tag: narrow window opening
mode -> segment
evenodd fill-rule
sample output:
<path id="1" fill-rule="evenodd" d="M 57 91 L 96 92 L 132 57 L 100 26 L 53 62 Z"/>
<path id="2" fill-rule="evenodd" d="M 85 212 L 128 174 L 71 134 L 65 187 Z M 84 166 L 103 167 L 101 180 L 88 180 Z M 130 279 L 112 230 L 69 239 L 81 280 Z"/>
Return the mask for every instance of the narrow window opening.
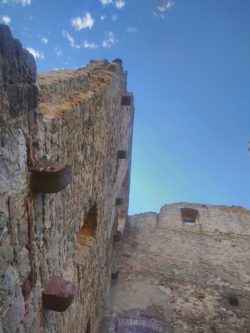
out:
<path id="1" fill-rule="evenodd" d="M 90 210 L 87 215 L 84 221 L 84 225 L 81 227 L 77 234 L 76 240 L 77 250 L 76 260 L 78 264 L 83 265 L 85 261 L 86 256 L 93 244 L 93 242 L 95 238 L 97 226 L 97 209 L 95 204 Z"/>
<path id="2" fill-rule="evenodd" d="M 181 216 L 183 225 L 188 226 L 195 226 L 198 216 L 198 210 L 191 208 L 181 208 Z"/>

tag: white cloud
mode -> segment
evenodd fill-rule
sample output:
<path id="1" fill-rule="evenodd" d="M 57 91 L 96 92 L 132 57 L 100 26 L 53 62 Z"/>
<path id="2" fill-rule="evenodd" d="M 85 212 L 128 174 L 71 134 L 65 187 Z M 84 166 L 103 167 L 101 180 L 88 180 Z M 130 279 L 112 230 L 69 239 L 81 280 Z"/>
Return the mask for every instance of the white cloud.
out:
<path id="1" fill-rule="evenodd" d="M 40 39 L 41 37 L 41 42 L 44 44 L 48 44 L 48 38 L 41 36 Z"/>
<path id="2" fill-rule="evenodd" d="M 118 9 L 122 9 L 126 4 L 125 0 L 100 0 L 100 1 L 104 6 L 112 4 Z"/>
<path id="3" fill-rule="evenodd" d="M 92 14 L 88 12 L 87 11 L 83 17 L 79 17 L 73 18 L 71 20 L 72 27 L 73 25 L 77 31 L 79 31 L 83 29 L 89 28 L 90 29 L 92 28 L 94 24 L 94 20 L 91 15 Z"/>
<path id="4" fill-rule="evenodd" d="M 115 3 L 116 8 L 118 9 L 122 9 L 126 4 L 127 3 L 123 0 L 116 0 Z"/>
<path id="5" fill-rule="evenodd" d="M 137 28 L 130 26 L 132 27 L 128 27 L 127 26 L 126 31 L 130 33 L 134 33 L 137 32 Z"/>
<path id="6" fill-rule="evenodd" d="M 174 2 L 171 0 L 167 0 L 166 2 L 161 5 L 157 7 L 158 10 L 163 13 L 164 12 L 168 11 L 174 6 Z"/>
<path id="7" fill-rule="evenodd" d="M 44 59 L 44 54 L 32 48 L 25 48 L 35 57 L 33 58 L 39 59 L 37 58 Z"/>
<path id="8" fill-rule="evenodd" d="M 100 47 L 107 48 L 109 48 L 118 42 L 118 41 L 113 32 L 109 32 L 107 35 L 107 37 L 100 43 L 102 44 L 97 44 L 93 42 L 90 42 L 86 40 L 80 43 L 77 43 L 74 38 L 71 34 L 64 30 L 62 32 L 62 36 L 66 39 L 67 39 L 71 47 L 77 49 L 83 48 L 90 49 L 96 49 Z"/>
<path id="9" fill-rule="evenodd" d="M 58 56 L 62 56 L 63 54 L 63 52 L 59 46 L 55 46 L 57 47 L 54 47 L 54 53 Z"/>
<path id="10" fill-rule="evenodd" d="M 93 42 L 84 41 L 82 47 L 91 49 L 95 49 L 98 48 L 98 45 Z"/>
<path id="11" fill-rule="evenodd" d="M 74 39 L 67 31 L 63 30 L 62 34 L 64 38 L 66 38 L 69 42 L 71 47 L 74 48 L 80 48 L 80 45 L 77 45 Z"/>
<path id="12" fill-rule="evenodd" d="M 80 44 L 78 44 L 74 41 L 76 40 L 66 31 L 63 31 L 62 33 L 63 37 L 67 39 L 69 42 L 71 47 L 74 48 L 78 49 L 83 48 L 94 49 L 98 48 L 98 45 L 93 42 L 84 41 Z"/>
<path id="13" fill-rule="evenodd" d="M 8 16 L 7 15 L 3 15 L 1 18 L 1 22 L 4 24 L 9 25 L 11 22 L 11 18 Z"/>
<path id="14" fill-rule="evenodd" d="M 100 0 L 100 1 L 104 6 L 110 4 L 114 3 L 113 2 L 113 0 Z"/>
<path id="15" fill-rule="evenodd" d="M 23 6 L 25 7 L 31 5 L 31 0 L 19 0 L 18 2 Z"/>
<path id="16" fill-rule="evenodd" d="M 103 15 L 101 17 L 100 15 L 100 20 L 103 21 L 107 18 L 105 17 L 107 16 Z"/>
<path id="17" fill-rule="evenodd" d="M 118 41 L 115 36 L 113 32 L 110 32 L 107 34 L 107 38 L 102 41 L 102 47 L 105 48 L 109 48 L 118 42 Z"/>
<path id="18" fill-rule="evenodd" d="M 0 0 L 0 4 L 6 5 L 15 4 L 20 4 L 24 7 L 31 5 L 32 0 Z"/>

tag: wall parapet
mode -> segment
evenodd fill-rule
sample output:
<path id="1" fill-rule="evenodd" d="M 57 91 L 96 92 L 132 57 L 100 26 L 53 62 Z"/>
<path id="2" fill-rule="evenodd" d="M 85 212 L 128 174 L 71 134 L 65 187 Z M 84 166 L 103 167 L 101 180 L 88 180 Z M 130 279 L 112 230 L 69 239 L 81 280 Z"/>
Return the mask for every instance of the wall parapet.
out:
<path id="1" fill-rule="evenodd" d="M 200 232 L 214 234 L 226 234 L 234 236 L 240 235 L 241 236 L 250 236 L 250 225 L 249 221 L 250 217 L 250 211 L 242 207 L 235 206 L 211 205 L 187 203 L 178 203 L 174 204 L 166 205 L 161 208 L 158 219 L 158 228 L 167 228 L 184 230 L 192 232 Z M 192 221 L 195 223 L 185 223 L 183 216 L 183 211 L 196 211 L 197 217 Z"/>

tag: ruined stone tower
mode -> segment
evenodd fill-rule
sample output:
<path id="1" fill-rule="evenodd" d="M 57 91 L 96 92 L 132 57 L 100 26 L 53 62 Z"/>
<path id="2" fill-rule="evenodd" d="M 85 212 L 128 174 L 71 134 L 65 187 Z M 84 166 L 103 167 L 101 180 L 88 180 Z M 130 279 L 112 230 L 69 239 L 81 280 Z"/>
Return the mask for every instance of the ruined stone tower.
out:
<path id="1" fill-rule="evenodd" d="M 92 62 L 87 67 L 74 71 L 58 71 L 36 76 L 36 65 L 32 55 L 22 48 L 21 44 L 13 38 L 8 27 L 1 25 L 0 30 L 0 220 L 0 332 L 8 333 L 27 332 L 33 333 L 46 332 L 63 333 L 96 332 L 102 317 L 105 298 L 109 290 L 110 280 L 116 273 L 116 242 L 122 232 L 128 205 L 133 117 L 133 95 L 126 90 L 126 80 L 127 74 L 123 69 L 121 60 Z"/>
<path id="2" fill-rule="evenodd" d="M 119 280 L 115 281 L 112 285 L 103 326 L 102 333 L 124 333 L 128 332 L 171 333 L 250 333 L 250 211 L 239 207 L 215 206 L 185 203 L 162 206 L 159 214 L 153 212 L 140 214 L 129 217 L 124 234 L 119 265 L 120 270 Z"/>
<path id="3" fill-rule="evenodd" d="M 127 91 L 127 74 L 123 69 L 122 62 L 119 58 L 112 61 L 91 61 L 89 65 L 76 71 L 57 71 L 37 76 L 34 58 L 14 39 L 6 26 L 0 25 L 0 333 L 115 333 L 250 333 L 250 211 L 243 208 L 183 203 L 163 206 L 159 214 L 151 212 L 127 217 L 130 177 L 132 135 L 134 111 L 132 94 Z"/>

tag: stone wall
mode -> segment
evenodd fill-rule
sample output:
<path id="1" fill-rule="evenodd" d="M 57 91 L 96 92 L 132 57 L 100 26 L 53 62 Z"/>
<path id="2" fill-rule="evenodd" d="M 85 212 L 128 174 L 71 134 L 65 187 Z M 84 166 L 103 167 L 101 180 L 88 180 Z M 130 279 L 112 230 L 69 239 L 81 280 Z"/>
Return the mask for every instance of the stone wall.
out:
<path id="1" fill-rule="evenodd" d="M 201 333 L 250 333 L 250 238 L 249 234 L 250 222 L 250 211 L 239 207 L 212 206 L 181 203 L 163 206 L 159 214 L 155 213 L 148 213 L 140 214 L 129 217 L 126 227 L 121 248 L 121 256 L 119 264 L 120 273 L 118 279 L 112 283 L 111 292 L 106 309 L 106 319 L 103 324 L 102 333 L 148 332 Z M 192 223 L 193 212 L 198 213 Z"/>
<path id="2" fill-rule="evenodd" d="M 86 331 L 96 333 L 102 316 L 105 298 L 109 290 L 114 257 L 116 252 L 113 242 L 118 223 L 118 210 L 122 209 L 125 217 L 127 213 L 133 119 L 133 102 L 132 95 L 127 93 L 126 88 L 127 73 L 123 71 L 121 60 L 117 59 L 110 63 L 106 61 L 92 61 L 87 67 L 74 71 L 58 71 L 40 75 L 36 79 L 36 67 L 33 57 L 14 39 L 6 26 L 0 25 L 0 105 L 1 109 L 0 158 L 0 220 L 0 332 L 9 333 L 33 332 L 77 333 Z M 44 309 L 41 294 L 47 281 L 54 275 L 59 276 L 75 285 L 76 291 L 73 303 L 64 313 Z M 46 185 L 53 192 L 53 182 L 58 182 L 60 186 L 66 187 L 55 193 L 44 193 Z M 129 105 L 123 105 L 123 96 L 131 96 Z M 127 151 L 126 157 L 118 158 L 120 151 Z M 95 222 L 92 232 L 86 226 Z M 50 161 L 48 170 L 42 166 Z M 58 161 L 62 170 L 58 172 Z M 125 183 L 128 191 L 123 191 Z M 91 211 L 95 215 L 90 219 Z M 123 202 L 117 200 L 122 196 Z"/>
<path id="3" fill-rule="evenodd" d="M 203 232 L 210 233 L 225 233 L 235 235 L 246 235 L 250 236 L 250 226 L 249 222 L 250 216 L 250 212 L 242 207 L 234 206 L 230 207 L 224 206 L 211 206 L 202 204 L 198 206 L 198 212 L 197 219 L 195 227 L 196 230 L 202 229 Z M 190 229 L 188 225 L 183 224 L 181 209 L 184 207 L 191 209 L 197 210 L 197 205 L 191 204 L 186 205 L 182 203 L 172 205 L 166 205 L 162 207 L 159 216 L 159 228 L 170 228 L 179 229 L 188 228 Z"/>

